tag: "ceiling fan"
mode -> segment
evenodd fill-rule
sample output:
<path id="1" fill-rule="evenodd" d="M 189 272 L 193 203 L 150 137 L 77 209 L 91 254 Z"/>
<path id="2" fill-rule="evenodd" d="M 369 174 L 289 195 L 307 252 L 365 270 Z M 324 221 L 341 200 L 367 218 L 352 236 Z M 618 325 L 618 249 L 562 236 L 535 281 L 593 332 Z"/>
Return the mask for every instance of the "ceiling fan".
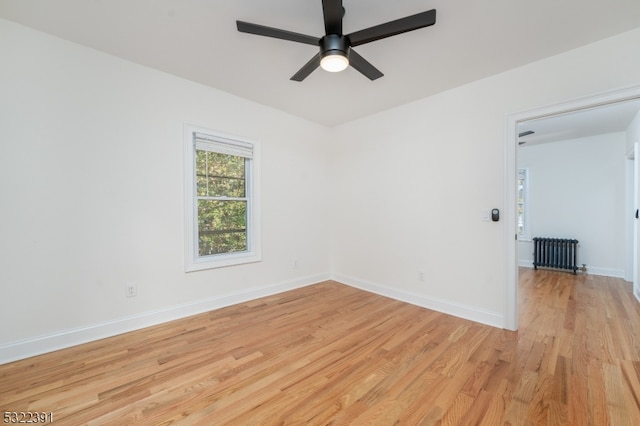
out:
<path id="1" fill-rule="evenodd" d="M 528 131 L 520 132 L 518 135 L 519 138 L 531 135 L 535 133 L 535 131 L 529 130 Z M 527 143 L 527 141 L 519 141 L 518 143 L 519 145 L 523 145 Z"/>
<path id="2" fill-rule="evenodd" d="M 343 34 L 343 19 L 345 12 L 342 0 L 322 0 L 323 15 L 326 34 L 320 38 L 289 31 L 237 20 L 237 27 L 240 32 L 282 39 L 311 45 L 319 46 L 320 51 L 295 74 L 290 79 L 296 81 L 302 81 L 312 73 L 319 66 L 328 71 L 333 72 L 342 71 L 350 65 L 372 81 L 383 76 L 380 71 L 353 50 L 354 47 L 399 34 L 434 25 L 436 20 L 436 10 L 434 9 L 347 34 Z"/>

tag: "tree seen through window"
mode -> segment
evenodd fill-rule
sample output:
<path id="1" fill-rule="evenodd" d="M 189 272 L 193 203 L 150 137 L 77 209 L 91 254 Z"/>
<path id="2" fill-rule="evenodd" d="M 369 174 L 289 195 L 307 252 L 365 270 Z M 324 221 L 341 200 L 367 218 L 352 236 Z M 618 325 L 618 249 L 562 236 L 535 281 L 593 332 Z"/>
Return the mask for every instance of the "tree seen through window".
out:
<path id="1" fill-rule="evenodd" d="M 247 251 L 247 207 L 248 203 L 246 191 L 246 158 L 237 156 L 202 150 L 196 150 L 196 177 L 198 236 L 198 256 L 204 256 Z"/>

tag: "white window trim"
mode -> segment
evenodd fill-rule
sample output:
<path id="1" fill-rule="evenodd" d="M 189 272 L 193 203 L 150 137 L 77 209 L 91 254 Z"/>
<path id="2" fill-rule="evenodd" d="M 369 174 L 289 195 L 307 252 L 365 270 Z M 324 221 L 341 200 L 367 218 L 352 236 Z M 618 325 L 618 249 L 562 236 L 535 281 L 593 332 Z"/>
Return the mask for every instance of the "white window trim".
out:
<path id="1" fill-rule="evenodd" d="M 212 130 L 185 124 L 184 129 L 184 180 L 185 242 L 185 271 L 189 272 L 257 262 L 262 260 L 261 246 L 260 195 L 260 178 L 261 174 L 260 159 L 260 142 L 228 135 Z M 249 201 L 247 224 L 248 233 L 247 237 L 248 251 L 210 256 L 198 256 L 197 243 L 197 220 L 195 166 L 194 133 L 207 135 L 213 139 L 219 139 L 225 141 L 236 141 L 242 144 L 251 144 L 253 151 L 250 170 L 248 174 L 247 197 Z"/>
<path id="2" fill-rule="evenodd" d="M 531 225 L 530 208 L 531 201 L 530 198 L 530 185 L 531 185 L 529 169 L 527 168 L 517 168 L 518 176 L 521 171 L 523 171 L 525 175 L 524 195 L 524 204 L 523 208 L 525 221 L 524 224 L 524 232 L 518 234 L 518 241 L 532 241 Z M 517 202 L 517 196 L 516 199 Z"/>

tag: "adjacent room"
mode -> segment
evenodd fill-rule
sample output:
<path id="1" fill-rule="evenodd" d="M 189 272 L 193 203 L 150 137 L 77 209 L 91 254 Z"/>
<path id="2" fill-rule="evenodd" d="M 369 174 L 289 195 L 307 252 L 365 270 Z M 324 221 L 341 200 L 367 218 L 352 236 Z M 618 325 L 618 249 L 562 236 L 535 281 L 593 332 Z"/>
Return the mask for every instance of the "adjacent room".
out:
<path id="1" fill-rule="evenodd" d="M 619 102 L 526 122 L 519 126 L 517 165 L 522 186 L 519 197 L 523 199 L 519 207 L 518 248 L 519 252 L 518 261 L 520 266 L 533 267 L 534 237 L 551 237 L 578 240 L 577 267 L 592 274 L 624 278 L 629 282 L 633 282 L 633 246 L 632 242 L 634 205 L 633 150 L 633 133 L 640 118 L 640 100 Z"/>
<path id="2" fill-rule="evenodd" d="M 217 1 L 181 0 L 0 0 L 0 290 L 0 405 L 5 423 L 32 422 L 65 424 L 640 424 L 640 306 L 637 210 L 640 107 L 617 128 L 544 140 L 551 132 L 536 125 L 570 113 L 640 100 L 640 2 L 491 0 L 487 2 L 322 0 Z M 579 273 L 543 268 L 534 271 L 530 238 L 555 237 L 579 239 Z M 521 169 L 528 169 L 527 211 L 517 196 Z M 325 59 L 335 59 L 347 69 L 325 71 Z"/>

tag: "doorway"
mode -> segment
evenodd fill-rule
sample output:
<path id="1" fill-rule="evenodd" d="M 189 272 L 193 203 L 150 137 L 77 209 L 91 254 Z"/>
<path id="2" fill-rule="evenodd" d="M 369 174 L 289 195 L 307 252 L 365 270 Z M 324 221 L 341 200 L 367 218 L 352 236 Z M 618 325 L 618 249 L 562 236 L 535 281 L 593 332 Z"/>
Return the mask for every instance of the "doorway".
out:
<path id="1" fill-rule="evenodd" d="M 507 118 L 506 132 L 505 199 L 506 224 L 508 232 L 505 233 L 507 241 L 506 260 L 507 266 L 505 310 L 505 328 L 511 330 L 518 330 L 518 309 L 517 305 L 518 295 L 517 217 L 516 183 L 517 179 L 517 153 L 519 128 L 524 124 L 536 120 L 565 116 L 582 111 L 593 111 L 603 107 L 635 101 L 640 101 L 640 86 L 593 96 L 574 101 L 515 114 L 511 114 Z M 633 258 L 634 265 L 638 263 L 637 254 Z"/>

